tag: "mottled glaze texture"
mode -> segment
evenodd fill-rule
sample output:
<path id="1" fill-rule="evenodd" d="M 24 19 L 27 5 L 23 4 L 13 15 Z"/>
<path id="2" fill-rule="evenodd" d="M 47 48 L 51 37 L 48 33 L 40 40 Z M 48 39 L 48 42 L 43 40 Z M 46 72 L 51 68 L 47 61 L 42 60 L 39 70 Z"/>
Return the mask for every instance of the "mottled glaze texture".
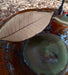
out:
<path id="1" fill-rule="evenodd" d="M 21 42 L 14 43 L 16 42 L 13 43 L 13 42 L 0 41 L 0 75 L 29 75 L 27 74 L 32 75 L 34 75 L 34 72 L 32 71 L 31 70 L 24 62 L 23 55 L 23 43 Z"/>

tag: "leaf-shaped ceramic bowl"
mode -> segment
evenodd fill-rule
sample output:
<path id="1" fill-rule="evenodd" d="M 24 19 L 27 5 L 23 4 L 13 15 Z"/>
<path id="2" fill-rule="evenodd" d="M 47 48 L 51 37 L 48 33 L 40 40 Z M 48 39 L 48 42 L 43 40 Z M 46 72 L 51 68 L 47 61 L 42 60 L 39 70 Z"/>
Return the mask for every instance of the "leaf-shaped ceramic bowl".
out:
<path id="1" fill-rule="evenodd" d="M 20 42 L 15 42 L 17 43 L 13 42 L 0 41 L 0 59 L 1 57 L 0 66 L 0 74 L 3 75 L 29 75 L 27 74 L 31 75 L 35 75 L 38 73 L 36 73 L 30 68 L 29 67 L 28 62 L 27 65 L 25 64 L 26 60 L 25 60 L 23 55 L 23 51 L 25 47 L 26 41 Z M 50 12 L 54 10 L 47 9 L 47 10 L 45 8 L 45 11 L 42 10 L 44 12 L 41 12 L 40 8 L 38 11 L 38 9 L 34 9 L 34 11 L 30 9 L 29 11 L 25 10 L 27 11 L 22 11 L 15 14 L 11 16 L 5 20 L 2 21 L 4 22 L 0 25 L 4 25 L 0 31 L 0 34 L 1 40 L 15 41 L 19 40 L 17 41 L 25 40 L 25 39 L 21 39 L 22 33 L 19 35 L 21 36 L 17 35 L 16 35 L 14 39 L 14 37 L 12 38 L 7 38 L 9 39 L 5 38 L 7 39 L 2 39 L 2 36 L 6 35 L 5 33 L 9 34 L 10 33 L 16 30 L 15 29 L 15 28 L 17 29 L 15 24 L 14 23 L 16 22 L 12 20 L 14 19 L 15 20 L 16 20 L 17 23 L 16 24 L 19 23 L 19 19 L 17 19 L 19 17 L 20 13 L 24 13 L 23 14 L 28 12 L 30 15 L 30 12 L 34 12 L 39 11 L 40 13 L 40 14 L 37 13 L 38 15 L 37 16 L 39 16 L 39 18 L 41 13 L 43 13 L 46 11 L 47 11 L 51 11 Z M 65 36 L 63 41 L 65 41 L 65 38 L 67 41 L 66 37 L 67 39 L 67 34 L 68 30 L 66 29 L 68 28 L 65 24 L 64 26 L 56 21 L 55 19 L 51 20 L 51 18 L 53 14 L 51 14 L 49 18 L 49 20 L 47 24 L 46 25 L 42 25 L 41 24 L 41 22 L 39 26 L 40 28 L 40 25 L 43 26 L 45 27 L 41 30 L 44 32 L 40 33 L 44 35 L 46 33 L 50 33 L 55 34 L 54 36 L 57 38 L 56 36 L 55 35 L 60 35 L 59 36 L 61 39 L 61 35 L 64 34 L 63 36 Z M 64 67 L 62 64 L 62 68 L 64 68 L 64 70 L 57 75 L 63 75 L 67 73 L 68 74 L 67 72 L 68 66 L 67 64 L 65 68 Z M 35 35 L 41 32 L 42 31 L 39 30 L 41 29 L 37 30 L 40 31 L 40 32 L 36 33 L 36 32 L 34 33 Z M 14 26 L 14 29 L 13 28 L 13 27 L 11 29 L 11 27 L 9 24 L 12 24 L 10 25 Z M 64 33 L 61 33 L 61 29 L 64 30 L 66 30 L 62 32 Z M 66 47 L 68 46 L 67 43 L 65 43 Z M 67 58 L 66 56 L 65 61 L 63 62 L 67 61 L 66 58 Z M 8 27 L 6 30 L 5 27 Z M 65 51 L 64 52 L 67 50 L 65 48 Z M 27 17 L 26 19 L 28 20 Z M 34 19 L 35 20 L 38 18 Z M 44 31 L 42 30 L 45 29 Z M 27 33 L 28 35 L 28 30 Z M 34 36 L 33 34 L 32 37 Z M 26 38 L 27 40 L 27 37 L 25 37 Z M 18 13 L 18 17 L 17 15 Z M 37 14 L 33 14 L 35 15 Z M 37 17 L 35 16 L 33 16 L 35 17 Z M 17 18 L 15 18 L 16 16 Z M 45 18 L 47 18 L 46 16 Z M 44 23 L 46 23 L 45 21 Z M 48 23 L 50 22 L 50 24 Z M 10 30 L 12 29 L 13 29 L 13 30 Z M 3 30 L 3 34 L 2 32 Z M 60 53 L 62 54 L 62 52 Z M 67 56 L 67 54 L 65 55 Z M 49 16 L 49 13 L 48 14 Z M 43 24 L 43 21 L 42 23 Z M 48 25 L 49 24 L 49 27 Z M 68 48 L 67 49 L 68 51 Z M 63 53 L 64 54 L 66 53 Z M 60 70 L 61 72 L 61 69 Z"/>

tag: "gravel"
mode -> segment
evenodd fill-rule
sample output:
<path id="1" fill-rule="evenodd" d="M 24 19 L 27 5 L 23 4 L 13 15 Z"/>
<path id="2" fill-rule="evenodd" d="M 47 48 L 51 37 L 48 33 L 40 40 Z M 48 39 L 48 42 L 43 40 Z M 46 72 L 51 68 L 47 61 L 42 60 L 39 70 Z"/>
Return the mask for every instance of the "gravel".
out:
<path id="1" fill-rule="evenodd" d="M 62 2 L 61 1 L 63 0 L 0 0 L 0 21 L 4 19 L 10 15 L 11 15 L 19 11 L 21 11 L 27 9 L 40 8 L 53 8 L 58 9 Z M 68 10 L 68 3 L 66 2 L 65 1 L 63 8 L 63 9 L 66 13 Z"/>

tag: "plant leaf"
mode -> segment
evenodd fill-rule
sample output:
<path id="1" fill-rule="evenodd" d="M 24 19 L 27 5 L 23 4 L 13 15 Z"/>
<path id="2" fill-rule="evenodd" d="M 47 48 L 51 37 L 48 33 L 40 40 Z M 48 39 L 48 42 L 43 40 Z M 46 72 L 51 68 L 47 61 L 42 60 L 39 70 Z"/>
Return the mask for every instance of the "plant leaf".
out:
<path id="1" fill-rule="evenodd" d="M 7 21 L 1 29 L 0 32 L 0 40 L 12 41 L 17 42 L 18 41 L 22 41 L 32 37 L 41 32 L 42 32 L 49 23 L 53 14 L 53 12 L 48 12 L 34 11 L 29 11 L 27 12 L 21 13 L 16 15 L 13 17 L 8 21 Z"/>

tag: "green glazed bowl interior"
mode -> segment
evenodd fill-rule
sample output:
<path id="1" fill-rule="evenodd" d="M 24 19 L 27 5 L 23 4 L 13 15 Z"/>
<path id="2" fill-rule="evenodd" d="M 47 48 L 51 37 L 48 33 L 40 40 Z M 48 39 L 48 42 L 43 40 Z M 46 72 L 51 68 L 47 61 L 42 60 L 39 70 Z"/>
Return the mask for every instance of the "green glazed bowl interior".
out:
<path id="1" fill-rule="evenodd" d="M 38 74 L 53 75 L 55 75 L 64 70 L 65 67 L 67 63 L 67 50 L 65 45 L 63 41 L 55 35 L 47 33 L 44 35 L 36 36 L 30 39 L 29 39 L 28 43 L 27 43 L 25 48 L 24 51 L 25 57 L 29 64 L 32 70 Z"/>

